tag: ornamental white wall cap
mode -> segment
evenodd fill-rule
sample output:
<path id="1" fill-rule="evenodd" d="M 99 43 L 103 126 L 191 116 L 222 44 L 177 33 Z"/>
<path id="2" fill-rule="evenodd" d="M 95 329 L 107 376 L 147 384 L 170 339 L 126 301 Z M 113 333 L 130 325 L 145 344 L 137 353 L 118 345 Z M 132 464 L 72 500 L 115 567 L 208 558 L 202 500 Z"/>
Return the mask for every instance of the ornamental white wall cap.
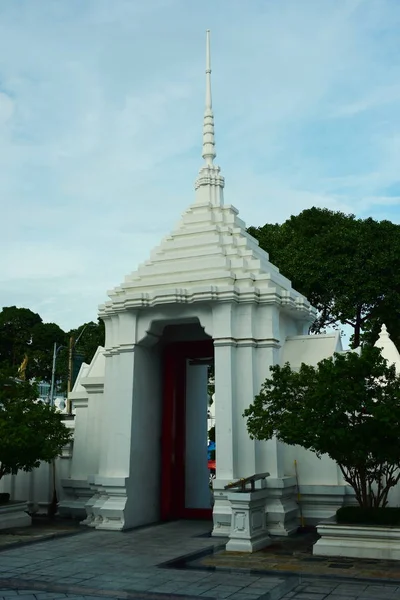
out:
<path id="1" fill-rule="evenodd" d="M 396 372 L 400 375 L 400 355 L 399 351 L 390 337 L 385 324 L 383 324 L 378 338 L 374 345 L 376 347 L 381 349 L 381 353 L 383 357 L 387 360 L 390 365 L 394 364 L 396 368 Z"/>
<path id="2" fill-rule="evenodd" d="M 300 303 L 296 301 L 296 295 L 282 297 L 277 289 L 271 289 L 259 290 L 258 288 L 250 287 L 244 289 L 237 285 L 226 285 L 224 286 L 201 286 L 189 289 L 185 288 L 158 290 L 154 290 L 152 294 L 147 294 L 145 300 L 142 294 L 130 294 L 123 297 L 118 297 L 107 303 L 100 308 L 100 316 L 108 316 L 132 309 L 145 309 L 163 305 L 190 304 L 233 303 L 267 305 L 279 305 L 283 311 L 288 312 L 296 319 L 311 323 L 315 318 L 315 309 L 306 301 Z"/>

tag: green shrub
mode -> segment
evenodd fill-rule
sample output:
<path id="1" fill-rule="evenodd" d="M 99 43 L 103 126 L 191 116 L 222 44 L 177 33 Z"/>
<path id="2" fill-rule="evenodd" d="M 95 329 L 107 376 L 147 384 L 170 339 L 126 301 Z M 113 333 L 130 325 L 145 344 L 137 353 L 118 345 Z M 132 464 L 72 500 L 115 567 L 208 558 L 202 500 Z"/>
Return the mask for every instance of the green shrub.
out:
<path id="1" fill-rule="evenodd" d="M 339 509 L 336 514 L 336 520 L 338 524 L 343 524 L 381 526 L 400 526 L 400 508 L 378 508 L 355 506 L 347 506 Z"/>

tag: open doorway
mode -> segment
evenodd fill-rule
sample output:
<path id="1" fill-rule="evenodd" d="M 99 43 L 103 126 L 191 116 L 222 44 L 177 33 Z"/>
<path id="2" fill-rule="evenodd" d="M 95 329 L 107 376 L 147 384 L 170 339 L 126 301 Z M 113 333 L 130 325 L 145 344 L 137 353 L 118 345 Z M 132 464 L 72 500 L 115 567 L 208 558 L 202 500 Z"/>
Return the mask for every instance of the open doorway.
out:
<path id="1" fill-rule="evenodd" d="M 162 520 L 185 518 L 212 519 L 212 492 L 210 484 L 208 438 L 209 396 L 208 390 L 210 368 L 213 364 L 214 354 L 213 342 L 210 338 L 202 341 L 178 342 L 167 344 L 164 348 L 164 360 L 162 447 L 161 516 Z"/>

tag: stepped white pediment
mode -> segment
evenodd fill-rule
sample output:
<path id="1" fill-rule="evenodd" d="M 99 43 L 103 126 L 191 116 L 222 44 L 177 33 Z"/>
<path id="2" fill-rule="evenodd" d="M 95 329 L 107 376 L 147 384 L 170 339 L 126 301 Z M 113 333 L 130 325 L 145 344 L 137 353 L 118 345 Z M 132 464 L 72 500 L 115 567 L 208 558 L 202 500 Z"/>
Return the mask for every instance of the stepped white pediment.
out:
<path id="1" fill-rule="evenodd" d="M 100 308 L 102 315 L 129 308 L 146 308 L 162 304 L 219 301 L 229 301 L 259 303 L 273 303 L 297 311 L 299 318 L 314 320 L 315 312 L 305 297 L 293 289 L 290 283 L 269 260 L 268 254 L 260 248 L 257 241 L 247 233 L 244 222 L 239 218 L 237 209 L 231 206 L 194 203 L 183 215 L 175 230 L 163 240 L 159 246 L 153 250 L 149 259 L 134 272 L 126 277 L 124 283 L 109 293 L 110 301 Z"/>
<path id="2" fill-rule="evenodd" d="M 285 342 L 282 349 L 281 362 L 282 365 L 289 363 L 292 369 L 298 370 L 302 363 L 313 366 L 317 366 L 318 362 L 322 360 L 330 357 L 336 352 L 342 352 L 342 345 L 339 330 L 331 334 L 306 335 L 292 336 L 288 337 Z"/>
<path id="3" fill-rule="evenodd" d="M 86 391 L 82 385 L 81 381 L 86 377 L 90 366 L 89 364 L 83 362 L 80 367 L 79 371 L 72 390 L 72 393 L 85 393 Z"/>

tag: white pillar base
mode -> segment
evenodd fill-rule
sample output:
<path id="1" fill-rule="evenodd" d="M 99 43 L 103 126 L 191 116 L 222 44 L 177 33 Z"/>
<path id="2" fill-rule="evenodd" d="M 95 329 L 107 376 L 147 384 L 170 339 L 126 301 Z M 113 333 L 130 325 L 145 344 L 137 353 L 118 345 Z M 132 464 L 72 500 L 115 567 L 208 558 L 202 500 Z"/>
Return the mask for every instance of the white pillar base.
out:
<path id="1" fill-rule="evenodd" d="M 82 518 L 86 516 L 85 505 L 88 499 L 92 495 L 92 491 L 86 479 L 63 479 L 61 482 L 63 489 L 67 497 L 60 501 L 58 505 L 58 512 L 61 517 Z"/>
<path id="2" fill-rule="evenodd" d="M 296 532 L 300 524 L 299 513 L 299 507 L 297 503 L 296 485 L 296 481 L 294 477 L 270 478 L 266 479 L 267 489 L 266 503 L 267 521 L 267 529 L 269 534 L 273 536 L 288 536 Z"/>
<path id="3" fill-rule="evenodd" d="M 313 556 L 346 557 L 364 559 L 395 560 L 400 561 L 400 528 L 396 527 L 349 525 L 342 525 L 326 522 L 317 526 L 317 532 L 321 537 L 313 547 Z"/>
<path id="4" fill-rule="evenodd" d="M 306 485 L 300 486 L 301 504 L 304 521 L 306 525 L 317 525 L 323 521 L 330 519 L 335 516 L 338 509 L 346 505 L 357 505 L 355 497 L 354 491 L 348 484 L 343 485 Z"/>
<path id="5" fill-rule="evenodd" d="M 31 516 L 26 512 L 28 509 L 27 502 L 10 502 L 0 506 L 0 530 L 30 526 L 32 522 Z"/>
<path id="6" fill-rule="evenodd" d="M 270 545 L 271 541 L 266 528 L 266 516 L 265 512 L 266 490 L 262 489 L 254 492 L 228 492 L 228 499 L 231 505 L 232 515 L 232 522 L 229 537 L 229 541 L 226 546 L 226 551 L 239 552 L 246 552 L 251 553 Z"/>
<path id="7" fill-rule="evenodd" d="M 213 516 L 213 526 L 212 537 L 222 537 L 226 538 L 230 535 L 232 516 L 232 512 L 231 505 L 228 499 L 228 492 L 223 488 L 233 480 L 219 480 L 215 479 L 213 482 L 214 497 Z"/>

